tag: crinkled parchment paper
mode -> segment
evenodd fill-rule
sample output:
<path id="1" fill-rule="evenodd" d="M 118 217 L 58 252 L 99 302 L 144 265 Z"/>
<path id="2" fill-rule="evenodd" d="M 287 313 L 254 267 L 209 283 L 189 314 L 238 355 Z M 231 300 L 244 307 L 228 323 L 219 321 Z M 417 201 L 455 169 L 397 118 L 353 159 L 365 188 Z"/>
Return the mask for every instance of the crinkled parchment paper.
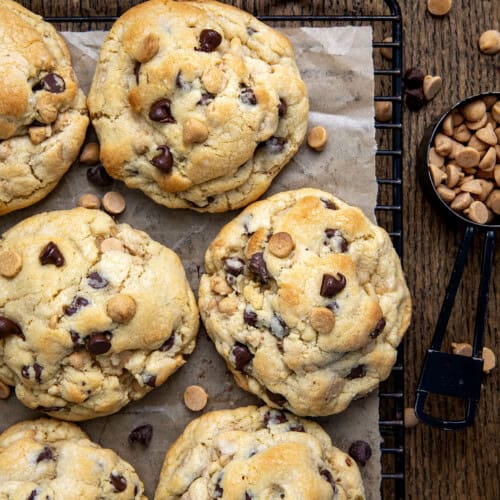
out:
<path id="1" fill-rule="evenodd" d="M 377 190 L 374 151 L 372 33 L 370 27 L 345 27 L 341 28 L 301 28 L 285 30 L 294 43 L 299 67 L 309 90 L 311 107 L 310 124 L 322 124 L 328 131 L 329 140 L 324 152 L 316 153 L 304 146 L 277 178 L 266 195 L 284 190 L 305 187 L 322 188 L 362 208 L 373 221 Z M 260 402 L 238 388 L 202 329 L 195 351 L 186 364 L 162 386 L 143 399 L 126 407 L 118 414 L 81 424 L 93 440 L 113 449 L 134 466 L 145 483 L 148 496 L 152 499 L 165 452 L 192 418 L 197 417 L 183 405 L 183 390 L 190 384 L 201 384 L 209 394 L 209 402 L 205 411 L 235 407 Z M 112 189 L 122 192 L 127 199 L 127 210 L 119 219 L 149 233 L 152 237 L 176 251 L 183 260 L 193 289 L 197 290 L 206 247 L 222 226 L 234 217 L 234 212 L 223 214 L 200 214 L 186 210 L 176 211 L 157 205 L 139 191 L 129 190 L 116 181 Z M 363 439 L 371 444 L 374 455 L 362 471 L 368 498 L 374 500 L 379 498 L 380 477 L 378 415 L 378 396 L 374 394 L 367 398 L 355 402 L 342 414 L 319 420 L 332 437 L 334 444 L 346 451 L 354 440 Z M 105 191 L 87 183 L 84 167 L 76 164 L 50 196 L 36 205 L 0 218 L 0 233 L 28 216 L 44 211 L 73 208 L 82 192 L 95 192 L 101 196 Z M 101 32 L 64 33 L 70 45 L 76 71 L 84 90 L 88 92 L 99 50 L 105 35 Z M 18 421 L 37 416 L 12 397 L 7 401 L 0 401 L 0 431 Z M 154 426 L 154 436 L 149 448 L 131 447 L 127 444 L 128 433 L 135 427 L 148 422 Z"/>

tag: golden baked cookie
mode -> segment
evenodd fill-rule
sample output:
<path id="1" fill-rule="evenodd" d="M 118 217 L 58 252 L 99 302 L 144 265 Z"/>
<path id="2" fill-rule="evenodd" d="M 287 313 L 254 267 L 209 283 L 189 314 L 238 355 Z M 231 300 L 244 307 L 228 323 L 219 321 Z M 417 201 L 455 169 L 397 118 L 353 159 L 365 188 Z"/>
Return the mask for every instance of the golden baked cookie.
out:
<path id="1" fill-rule="evenodd" d="M 286 37 L 243 11 L 215 1 L 194 1 L 150 0 L 132 8 L 116 22 L 103 45 L 88 101 L 91 117 L 101 143 L 101 161 L 110 175 L 125 182 L 129 187 L 140 189 L 157 203 L 173 208 L 189 208 L 203 212 L 221 212 L 241 207 L 258 198 L 269 186 L 272 180 L 297 151 L 306 133 L 308 110 L 307 91 L 295 63 L 293 48 Z"/>
<path id="2" fill-rule="evenodd" d="M 375 389 L 380 381 L 387 378 L 396 360 L 396 350 L 410 322 L 411 300 L 398 257 L 386 232 L 370 222 L 360 209 L 351 206 L 329 194 L 315 189 L 302 189 L 277 194 L 250 206 L 223 228 L 205 254 L 205 272 L 200 281 L 199 304 L 202 319 L 209 335 L 241 387 L 257 395 L 271 406 L 286 408 L 299 415 L 329 415 L 343 411 L 351 402 Z"/>
<path id="3" fill-rule="evenodd" d="M 84 94 L 79 88 L 71 63 L 70 55 L 64 41 L 52 26 L 41 18 L 11 0 L 2 0 L 0 6 L 0 215 L 28 206 L 44 198 L 55 186 L 76 158 L 85 137 L 88 119 Z"/>
<path id="4" fill-rule="evenodd" d="M 115 413 L 131 401 L 140 399 L 154 388 L 163 384 L 171 374 L 184 364 L 184 356 L 193 351 L 199 323 L 197 306 L 180 260 L 174 252 L 154 241 L 148 235 L 125 224 L 117 224 L 102 211 L 77 208 L 72 210 L 44 213 L 25 220 L 5 233 L 0 241 L 0 381 L 14 387 L 18 399 L 29 408 L 40 410 L 60 419 L 78 421 Z"/>
<path id="5" fill-rule="evenodd" d="M 146 500 L 143 484 L 132 466 L 123 460 L 112 450 L 103 448 L 89 440 L 87 435 L 76 425 L 49 419 L 40 419 L 31 421 L 24 421 L 14 425 L 0 434 L 0 498 L 7 500 L 31 500 L 64 499 L 96 500 L 101 499 Z"/>
<path id="6" fill-rule="evenodd" d="M 331 499 L 364 500 L 365 494 L 358 467 L 353 459 L 332 445 L 331 439 L 318 424 L 265 406 L 260 408 L 251 406 L 230 410 L 225 410 L 208 413 L 190 423 L 168 452 L 164 462 L 154 500 L 171 500 L 181 498 L 187 500 L 206 500 L 216 498 L 263 500 L 285 498 L 307 500 Z"/>

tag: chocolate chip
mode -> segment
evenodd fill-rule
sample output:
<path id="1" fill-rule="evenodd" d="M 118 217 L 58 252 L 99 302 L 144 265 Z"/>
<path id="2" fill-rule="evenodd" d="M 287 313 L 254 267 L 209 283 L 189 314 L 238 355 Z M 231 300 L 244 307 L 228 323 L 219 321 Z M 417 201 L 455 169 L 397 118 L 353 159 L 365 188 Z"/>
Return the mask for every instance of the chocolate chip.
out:
<path id="1" fill-rule="evenodd" d="M 303 425 L 299 423 L 300 424 L 294 424 L 290 426 L 289 430 L 295 432 L 305 432 L 305 429 Z"/>
<path id="2" fill-rule="evenodd" d="M 220 480 L 216 483 L 214 490 L 214 498 L 218 498 L 222 497 L 223 493 L 223 489 L 220 485 L 221 478 Z"/>
<path id="3" fill-rule="evenodd" d="M 171 113 L 170 106 L 171 103 L 169 99 L 161 99 L 155 102 L 154 102 L 150 109 L 149 114 L 149 118 L 153 121 L 163 123 L 177 123 Z"/>
<path id="4" fill-rule="evenodd" d="M 246 306 L 246 307 L 243 314 L 243 318 L 245 323 L 251 326 L 255 326 L 257 322 L 258 317 L 256 312 L 252 310 L 250 306 Z"/>
<path id="5" fill-rule="evenodd" d="M 414 111 L 418 111 L 424 106 L 426 102 L 424 94 L 422 88 L 413 89 L 406 91 L 406 103 L 409 110 Z"/>
<path id="6" fill-rule="evenodd" d="M 288 107 L 286 102 L 285 99 L 281 98 L 280 97 L 280 102 L 278 108 L 278 113 L 279 117 L 283 117 L 286 115 Z"/>
<path id="7" fill-rule="evenodd" d="M 64 265 L 65 261 L 64 257 L 55 243 L 49 242 L 40 253 L 39 259 L 42 265 L 46 265 L 53 264 L 57 267 L 60 267 Z"/>
<path id="8" fill-rule="evenodd" d="M 136 61 L 134 67 L 134 73 L 137 86 L 139 83 L 139 78 L 140 74 L 141 64 L 140 62 Z"/>
<path id="9" fill-rule="evenodd" d="M 425 75 L 420 69 L 416 68 L 410 68 L 405 72 L 404 77 L 404 82 L 406 89 L 415 89 L 422 88 Z"/>
<path id="10" fill-rule="evenodd" d="M 359 365 L 353 368 L 352 368 L 348 375 L 345 377 L 350 380 L 364 377 L 366 374 L 366 370 L 364 365 Z"/>
<path id="11" fill-rule="evenodd" d="M 102 165 L 97 165 L 87 169 L 87 180 L 91 183 L 98 186 L 102 187 L 110 185 L 113 181 L 113 180 L 106 171 Z"/>
<path id="12" fill-rule="evenodd" d="M 45 460 L 52 460 L 53 458 L 53 453 L 51 449 L 49 447 L 45 446 L 38 456 L 36 460 L 36 463 L 38 463 Z"/>
<path id="13" fill-rule="evenodd" d="M 35 411 L 40 411 L 45 412 L 47 413 L 60 411 L 64 409 L 63 407 L 57 407 L 53 406 L 49 407 L 45 406 L 40 406 L 40 405 L 35 408 Z"/>
<path id="14" fill-rule="evenodd" d="M 37 496 L 37 490 L 32 490 L 30 494 L 27 498 L 27 500 L 35 500 Z"/>
<path id="15" fill-rule="evenodd" d="M 381 318 L 377 323 L 374 330 L 370 333 L 370 337 L 374 339 L 374 338 L 378 337 L 383 330 L 385 328 L 386 324 L 385 318 Z"/>
<path id="16" fill-rule="evenodd" d="M 80 336 L 76 331 L 72 330 L 70 330 L 70 335 L 73 343 L 75 347 L 84 345 L 84 343 Z"/>
<path id="17" fill-rule="evenodd" d="M 327 209 L 336 210 L 337 208 L 333 201 L 330 200 L 325 198 L 320 198 L 321 201 Z"/>
<path id="18" fill-rule="evenodd" d="M 247 29 L 247 33 L 250 37 L 251 36 L 256 33 L 258 32 L 258 31 L 251 27 L 248 27 Z"/>
<path id="19" fill-rule="evenodd" d="M 282 395 L 278 393 L 274 393 L 266 389 L 266 394 L 267 396 L 271 401 L 279 406 L 282 406 L 287 403 L 287 399 Z"/>
<path id="20" fill-rule="evenodd" d="M 111 341 L 110 341 L 112 334 L 108 331 L 103 332 L 95 332 L 90 335 L 86 340 L 86 349 L 91 353 L 97 355 L 103 354 L 109 351 L 111 347 Z"/>
<path id="21" fill-rule="evenodd" d="M 336 489 L 336 486 L 333 478 L 331 474 L 327 469 L 324 469 L 320 471 L 320 476 L 331 485 L 335 493 Z"/>
<path id="22" fill-rule="evenodd" d="M 237 276 L 243 273 L 245 264 L 241 258 L 235 257 L 230 257 L 224 260 L 224 270 L 233 276 Z"/>
<path id="23" fill-rule="evenodd" d="M 171 349 L 173 346 L 175 342 L 175 335 L 173 332 L 170 337 L 160 346 L 159 351 L 164 352 L 165 352 Z"/>
<path id="24" fill-rule="evenodd" d="M 172 169 L 173 165 L 173 157 L 168 146 L 159 146 L 156 150 L 161 152 L 151 160 L 151 164 L 152 164 L 161 171 L 166 174 L 170 173 Z"/>
<path id="25" fill-rule="evenodd" d="M 326 305 L 325 307 L 331 310 L 332 312 L 336 313 L 338 312 L 340 308 L 338 303 L 335 300 L 327 304 Z"/>
<path id="26" fill-rule="evenodd" d="M 215 97 L 216 96 L 212 94 L 206 92 L 201 94 L 201 97 L 197 104 L 200 105 L 207 105 L 211 103 Z"/>
<path id="27" fill-rule="evenodd" d="M 110 481 L 112 484 L 116 492 L 124 492 L 127 487 L 127 481 L 123 475 L 112 473 L 110 475 Z"/>
<path id="28" fill-rule="evenodd" d="M 35 362 L 33 366 L 33 367 L 35 374 L 35 380 L 39 383 L 41 383 L 42 380 L 41 380 L 43 369 L 43 367 L 37 363 Z"/>
<path id="29" fill-rule="evenodd" d="M 88 305 L 89 305 L 89 301 L 83 297 L 79 296 L 75 296 L 69 306 L 64 306 L 63 309 L 65 315 L 70 316 L 74 315 L 76 313 L 82 308 Z"/>
<path id="30" fill-rule="evenodd" d="M 156 377 L 156 375 L 146 374 L 147 375 L 143 375 L 143 380 L 145 384 L 153 388 L 157 387 L 156 386 L 157 375 Z"/>
<path id="31" fill-rule="evenodd" d="M 21 370 L 21 374 L 23 378 L 29 379 L 30 378 L 29 371 L 29 366 L 25 365 L 24 365 Z"/>
<path id="32" fill-rule="evenodd" d="M 331 228 L 327 228 L 326 230 L 325 228 L 325 234 L 328 239 L 335 239 L 334 243 L 336 243 L 338 248 L 339 248 L 341 253 L 347 252 L 348 248 L 348 244 L 347 242 L 340 231 L 336 229 Z M 331 245 L 332 241 L 331 243 L 330 241 L 330 247 Z"/>
<path id="33" fill-rule="evenodd" d="M 252 500 L 253 497 L 247 492 L 245 492 L 245 500 Z"/>
<path id="34" fill-rule="evenodd" d="M 128 441 L 131 445 L 135 443 L 138 443 L 146 447 L 150 444 L 152 438 L 153 432 L 153 428 L 151 424 L 144 424 L 133 429 L 130 433 L 128 437 Z"/>
<path id="35" fill-rule="evenodd" d="M 340 273 L 337 273 L 337 278 L 330 274 L 325 273 L 323 275 L 321 287 L 320 291 L 320 295 L 324 297 L 332 297 L 337 294 L 345 288 L 346 284 L 346 280 L 344 275 Z"/>
<path id="36" fill-rule="evenodd" d="M 64 92 L 66 87 L 64 79 L 59 75 L 55 73 L 49 73 L 44 77 L 40 80 L 39 84 L 34 87 L 33 86 L 33 90 L 44 90 L 51 93 L 60 93 Z"/>
<path id="37" fill-rule="evenodd" d="M 13 321 L 5 317 L 0 316 L 0 339 L 6 338 L 6 337 L 11 335 L 15 335 L 19 337 L 23 340 L 25 340 L 25 337 L 19 325 Z"/>
<path id="38" fill-rule="evenodd" d="M 272 154 L 278 154 L 282 152 L 286 143 L 286 139 L 280 138 L 281 137 L 272 136 L 272 137 L 260 144 L 264 147 Z"/>
<path id="39" fill-rule="evenodd" d="M 232 350 L 232 355 L 234 356 L 236 369 L 240 371 L 244 371 L 245 367 L 250 363 L 253 358 L 253 354 L 250 351 L 247 346 L 239 342 L 236 342 Z"/>
<path id="40" fill-rule="evenodd" d="M 176 76 L 176 81 L 175 79 L 176 86 L 177 88 L 185 90 L 189 89 L 189 85 L 184 79 L 181 71 L 179 71 Z"/>
<path id="41" fill-rule="evenodd" d="M 139 491 L 139 489 L 137 485 L 135 485 L 134 488 L 134 497 L 137 496 L 137 495 Z"/>
<path id="42" fill-rule="evenodd" d="M 270 321 L 270 329 L 272 334 L 279 339 L 282 339 L 289 334 L 289 330 L 284 320 L 276 313 L 274 313 Z"/>
<path id="43" fill-rule="evenodd" d="M 256 105 L 257 103 L 257 99 L 254 92 L 252 88 L 244 86 L 241 91 L 239 97 L 242 103 L 248 105 Z"/>
<path id="44" fill-rule="evenodd" d="M 281 411 L 272 409 L 268 411 L 267 411 L 264 416 L 264 423 L 267 427 L 269 424 L 274 425 L 275 425 L 287 422 L 288 420 L 285 413 Z"/>
<path id="45" fill-rule="evenodd" d="M 204 52 L 211 52 L 215 51 L 222 41 L 222 37 L 217 31 L 210 29 L 203 29 L 200 34 L 199 40 L 200 44 L 198 50 Z"/>
<path id="46" fill-rule="evenodd" d="M 93 272 L 88 275 L 87 280 L 89 286 L 95 289 L 101 289 L 106 287 L 109 283 L 108 281 L 97 272 Z"/>
<path id="47" fill-rule="evenodd" d="M 370 445 L 366 442 L 362 440 L 359 440 L 352 443 L 350 447 L 348 452 L 351 457 L 362 466 L 365 466 L 367 461 L 371 458 L 372 452 Z"/>
<path id="48" fill-rule="evenodd" d="M 249 266 L 250 270 L 259 276 L 260 280 L 265 283 L 270 277 L 264 257 L 263 252 L 256 252 L 250 257 Z"/>

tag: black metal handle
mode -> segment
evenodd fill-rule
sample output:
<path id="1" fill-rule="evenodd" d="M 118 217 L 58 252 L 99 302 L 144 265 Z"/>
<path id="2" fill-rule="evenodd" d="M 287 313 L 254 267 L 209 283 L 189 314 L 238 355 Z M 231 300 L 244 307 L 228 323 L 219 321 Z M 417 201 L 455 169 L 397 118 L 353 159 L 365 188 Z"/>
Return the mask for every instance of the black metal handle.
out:
<path id="1" fill-rule="evenodd" d="M 440 349 L 463 272 L 468 254 L 475 230 L 470 224 L 466 228 L 445 295 L 430 348 L 427 352 L 424 362 L 418 386 L 415 407 L 415 413 L 420 420 L 430 425 L 449 430 L 456 430 L 472 425 L 480 395 L 483 362 L 482 357 L 483 338 L 486 320 L 490 281 L 495 248 L 495 234 L 492 229 L 486 232 L 483 250 L 481 276 L 475 322 L 475 327 L 472 357 L 468 357 L 441 352 Z M 426 399 L 429 393 L 460 398 L 467 400 L 466 414 L 462 420 L 447 420 L 427 414 L 424 409 Z"/>

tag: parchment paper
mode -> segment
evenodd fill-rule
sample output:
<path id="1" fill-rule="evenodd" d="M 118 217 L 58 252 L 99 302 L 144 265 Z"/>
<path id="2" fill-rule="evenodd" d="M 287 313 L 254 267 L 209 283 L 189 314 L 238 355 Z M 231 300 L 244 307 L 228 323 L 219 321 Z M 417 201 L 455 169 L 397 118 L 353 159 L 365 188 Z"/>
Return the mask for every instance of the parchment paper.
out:
<path id="1" fill-rule="evenodd" d="M 309 91 L 311 108 L 310 125 L 322 124 L 327 130 L 329 139 L 324 152 L 316 153 L 304 146 L 274 182 L 266 195 L 284 190 L 305 187 L 316 187 L 328 190 L 348 202 L 360 206 L 373 221 L 377 190 L 374 153 L 376 148 L 373 120 L 373 86 L 372 33 L 370 27 L 345 27 L 341 28 L 300 28 L 284 30 L 294 43 L 298 64 Z M 258 399 L 238 389 L 202 328 L 197 346 L 187 363 L 162 386 L 140 401 L 131 404 L 115 415 L 83 423 L 83 427 L 94 441 L 113 449 L 134 466 L 145 484 L 148 497 L 153 498 L 162 462 L 168 448 L 196 415 L 183 405 L 183 391 L 190 384 L 201 384 L 210 395 L 206 411 L 260 403 Z M 183 261 L 192 287 L 197 291 L 206 248 L 224 224 L 235 216 L 235 212 L 223 214 L 200 214 L 186 210 L 176 211 L 157 205 L 139 191 L 128 190 L 123 184 L 115 181 L 111 189 L 124 193 L 127 201 L 127 211 L 118 219 L 146 232 L 155 239 L 176 251 Z M 332 437 L 335 445 L 346 451 L 354 440 L 363 439 L 371 444 L 373 456 L 366 466 L 361 468 L 368 500 L 380 499 L 380 437 L 378 429 L 378 396 L 373 394 L 365 399 L 356 401 L 342 414 L 318 420 Z M 73 208 L 83 192 L 94 192 L 101 196 L 105 191 L 89 184 L 86 179 L 86 168 L 75 164 L 49 197 L 36 205 L 0 218 L 0 233 L 28 216 L 44 211 Z M 103 32 L 63 33 L 70 46 L 76 71 L 83 89 L 88 92 L 100 46 L 105 36 Z M 7 401 L 0 401 L 0 431 L 20 420 L 37 417 L 12 397 Z M 135 427 L 148 422 L 155 428 L 150 448 L 130 447 L 127 442 L 128 433 Z"/>

